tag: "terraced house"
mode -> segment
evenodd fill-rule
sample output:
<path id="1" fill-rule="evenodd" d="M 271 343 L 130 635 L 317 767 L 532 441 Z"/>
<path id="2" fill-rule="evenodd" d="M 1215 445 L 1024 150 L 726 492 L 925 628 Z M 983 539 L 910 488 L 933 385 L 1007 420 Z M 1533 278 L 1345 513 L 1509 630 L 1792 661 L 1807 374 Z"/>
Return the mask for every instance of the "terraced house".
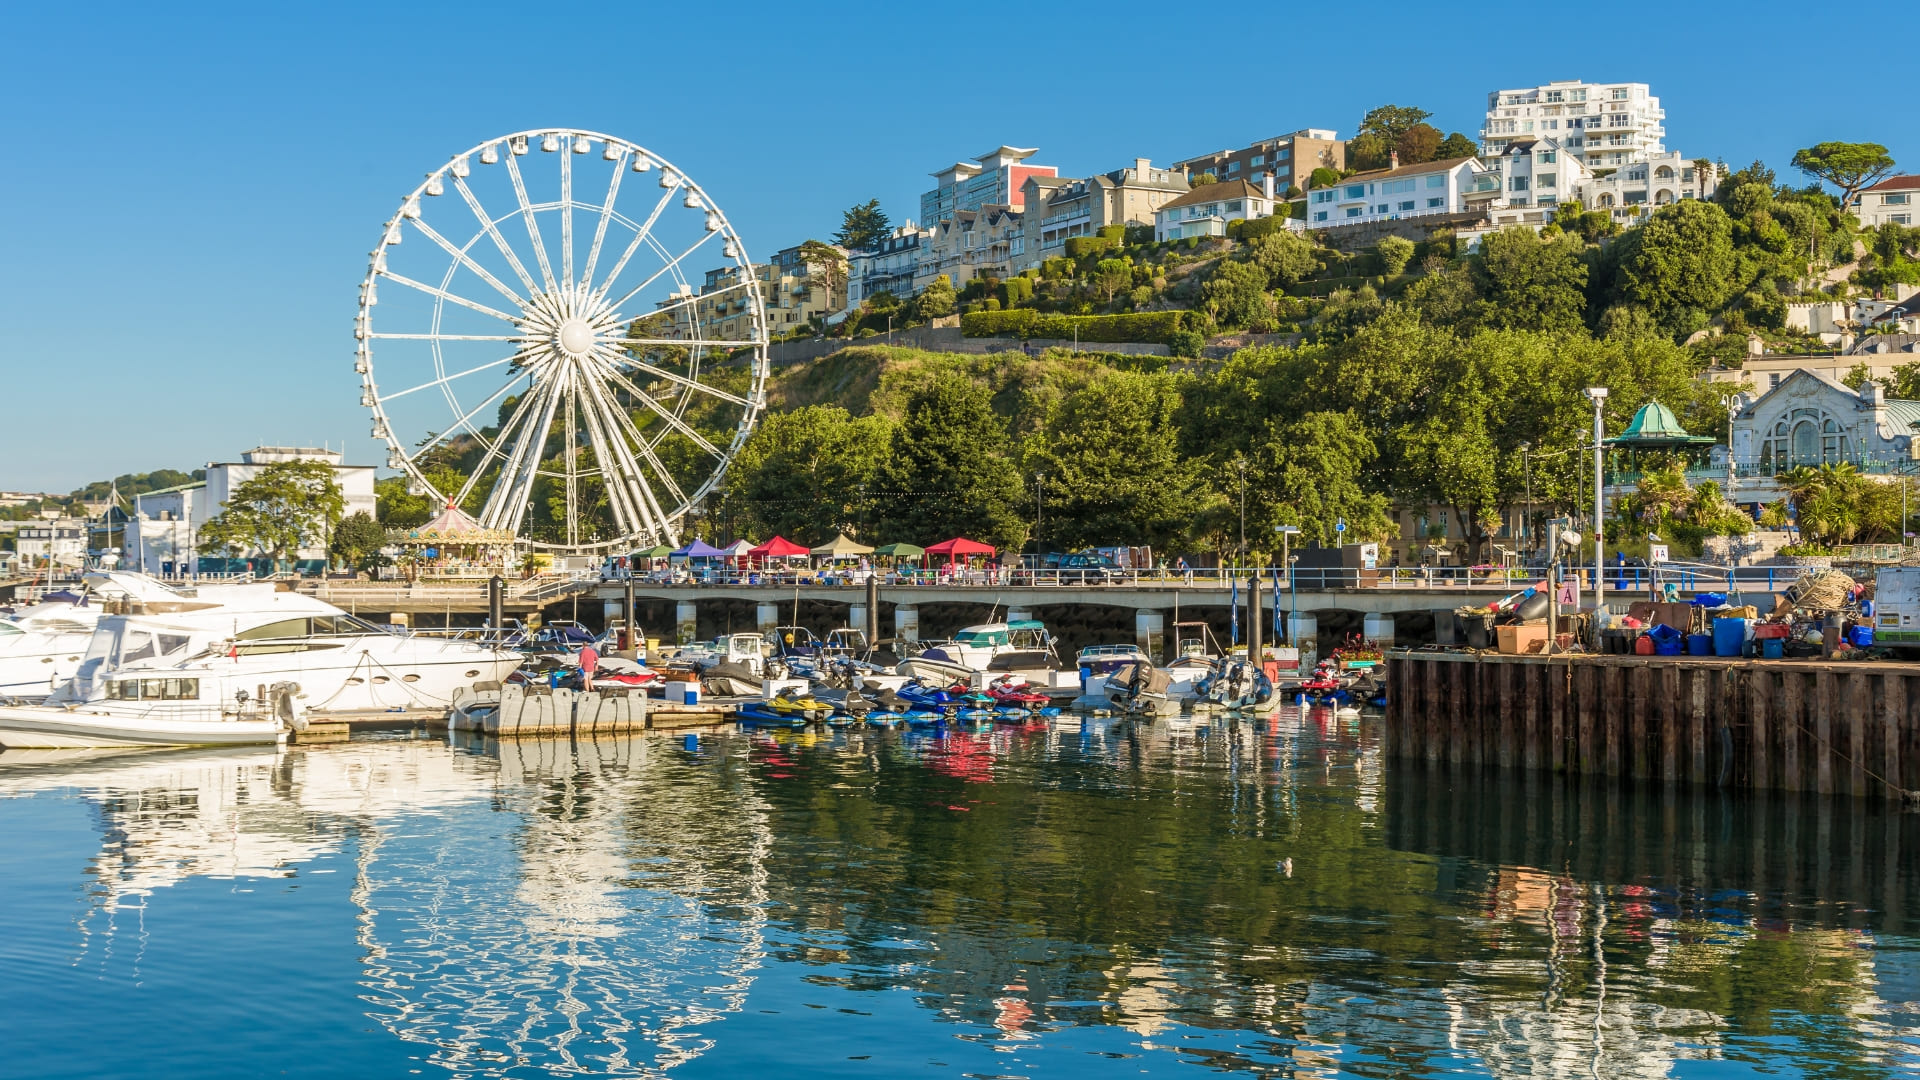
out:
<path id="1" fill-rule="evenodd" d="M 1155 240 L 1160 241 L 1226 235 L 1228 223 L 1235 220 L 1249 220 L 1273 216 L 1276 200 L 1273 175 L 1266 174 L 1261 188 L 1240 180 L 1204 184 L 1161 206 L 1155 213 Z"/>

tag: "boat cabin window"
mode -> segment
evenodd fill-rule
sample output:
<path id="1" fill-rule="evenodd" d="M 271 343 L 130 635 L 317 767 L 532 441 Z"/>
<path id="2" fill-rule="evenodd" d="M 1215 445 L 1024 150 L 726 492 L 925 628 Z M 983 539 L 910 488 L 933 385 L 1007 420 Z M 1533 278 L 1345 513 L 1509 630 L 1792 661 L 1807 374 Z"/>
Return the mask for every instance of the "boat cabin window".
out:
<path id="1" fill-rule="evenodd" d="M 122 665 L 155 658 L 157 653 L 153 635 L 144 631 L 128 630 L 123 639 L 119 660 Z"/>
<path id="2" fill-rule="evenodd" d="M 236 635 L 236 640 L 260 640 L 305 637 L 310 635 L 311 620 L 304 618 L 296 618 L 262 625 L 243 631 Z"/>
<path id="3" fill-rule="evenodd" d="M 973 631 L 963 630 L 957 634 L 955 640 L 957 644 L 976 646 L 993 646 L 1009 644 L 1008 632 L 1004 630 L 981 630 Z"/>
<path id="4" fill-rule="evenodd" d="M 311 621 L 312 632 L 318 634 L 357 634 L 380 633 L 383 632 L 371 623 L 354 616 L 344 614 L 315 616 Z"/>
<path id="5" fill-rule="evenodd" d="M 139 700 L 198 700 L 200 679 L 194 678 L 152 678 L 148 679 L 121 679 L 109 681 L 106 686 L 107 699 L 132 701 Z"/>

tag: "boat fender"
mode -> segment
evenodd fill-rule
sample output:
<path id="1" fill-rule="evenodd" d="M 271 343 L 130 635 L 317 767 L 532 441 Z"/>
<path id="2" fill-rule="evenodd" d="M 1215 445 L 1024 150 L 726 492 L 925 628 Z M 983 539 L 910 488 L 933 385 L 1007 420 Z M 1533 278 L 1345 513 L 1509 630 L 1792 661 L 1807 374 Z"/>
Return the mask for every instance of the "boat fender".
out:
<path id="1" fill-rule="evenodd" d="M 269 687 L 274 699 L 274 710 L 276 717 L 285 728 L 296 732 L 305 732 L 308 728 L 308 722 L 297 699 L 301 689 L 297 683 L 281 682 Z"/>

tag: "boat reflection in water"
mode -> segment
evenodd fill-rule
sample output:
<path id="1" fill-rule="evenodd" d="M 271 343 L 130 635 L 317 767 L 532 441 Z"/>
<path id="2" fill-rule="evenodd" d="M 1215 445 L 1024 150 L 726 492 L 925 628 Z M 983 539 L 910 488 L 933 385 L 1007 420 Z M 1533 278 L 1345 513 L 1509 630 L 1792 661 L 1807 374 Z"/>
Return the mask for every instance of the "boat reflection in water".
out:
<path id="1" fill-rule="evenodd" d="M 1131 724 L 1064 716 L 1019 727 L 928 736 L 871 730 L 709 738 L 445 743 L 399 738 L 306 748 L 28 759 L 0 753 L 0 816 L 20 797 L 84 799 L 97 822 L 79 965 L 109 973 L 139 951 L 114 946 L 130 908 L 184 910 L 189 880 L 298 877 L 306 892 L 199 898 L 209 920 L 266 905 L 294 937 L 351 913 L 353 940 L 310 944 L 310 994 L 374 1018 L 379 1027 L 339 1043 L 340 1071 L 387 1075 L 403 1064 L 456 1075 L 845 1075 L 856 1057 L 871 1074 L 1095 1075 L 1182 1066 L 1288 1076 L 1676 1076 L 1702 1068 L 1874 1076 L 1914 1070 L 1920 977 L 1915 937 L 1920 817 L 1860 804 L 1577 785 L 1550 778 L 1455 773 L 1383 760 L 1374 723 L 1289 711 L 1252 722 L 1196 719 Z M 24 996 L 0 994 L 21 1023 L 74 1024 Z M 357 972 L 329 982 L 324 961 L 353 949 Z M 262 1060 L 240 1058 L 231 1074 L 261 1072 Z M 219 922 L 188 927 L 218 944 Z M 352 880 L 314 878 L 333 862 Z"/>

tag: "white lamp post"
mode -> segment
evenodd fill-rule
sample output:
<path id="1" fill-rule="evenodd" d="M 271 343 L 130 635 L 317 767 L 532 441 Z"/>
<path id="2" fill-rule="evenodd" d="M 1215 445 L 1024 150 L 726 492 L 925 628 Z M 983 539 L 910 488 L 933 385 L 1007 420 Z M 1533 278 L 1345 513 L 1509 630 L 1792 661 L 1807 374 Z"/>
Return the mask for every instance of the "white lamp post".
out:
<path id="1" fill-rule="evenodd" d="M 1604 423 L 1603 410 L 1609 391 L 1604 386 L 1585 389 L 1586 396 L 1592 401 L 1594 409 L 1594 455 L 1595 493 L 1593 532 L 1595 555 L 1594 599 L 1596 615 L 1604 602 L 1604 484 L 1603 461 Z"/>

